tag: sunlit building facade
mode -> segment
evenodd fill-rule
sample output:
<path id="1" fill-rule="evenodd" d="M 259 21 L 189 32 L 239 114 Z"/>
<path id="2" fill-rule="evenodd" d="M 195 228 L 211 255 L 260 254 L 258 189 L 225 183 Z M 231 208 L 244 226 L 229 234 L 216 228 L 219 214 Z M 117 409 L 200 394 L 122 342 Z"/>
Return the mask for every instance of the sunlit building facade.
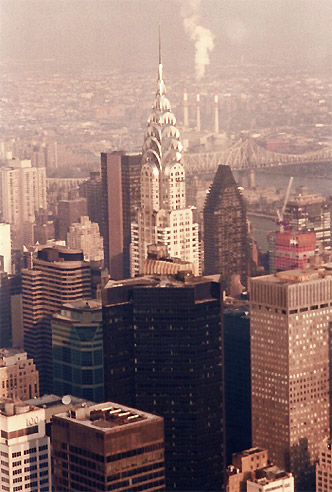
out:
<path id="1" fill-rule="evenodd" d="M 301 454 L 308 457 L 308 465 L 318 458 L 320 444 L 328 434 L 330 426 L 329 377 L 329 334 L 332 317 L 332 263 L 322 267 L 287 271 L 267 276 L 251 279 L 251 300 L 250 304 L 251 338 L 252 423 L 252 431 L 253 445 L 267 448 L 273 462 L 293 473 L 296 480 L 302 479 L 307 470 L 300 468 L 306 466 L 304 458 L 296 459 Z"/>
<path id="2" fill-rule="evenodd" d="M 137 222 L 132 224 L 131 239 L 131 277 L 144 272 L 144 261 L 148 255 L 148 246 L 154 244 L 167 246 L 167 253 L 169 258 L 177 258 L 194 264 L 194 274 L 200 273 L 198 230 L 198 224 L 193 222 L 193 208 L 186 208 L 186 194 L 185 171 L 182 162 L 182 147 L 179 131 L 176 126 L 176 119 L 171 110 L 170 103 L 166 96 L 166 90 L 163 78 L 163 65 L 159 54 L 158 84 L 152 112 L 148 120 L 148 125 L 145 137 L 142 154 L 141 183 L 141 205 L 137 217 Z"/>

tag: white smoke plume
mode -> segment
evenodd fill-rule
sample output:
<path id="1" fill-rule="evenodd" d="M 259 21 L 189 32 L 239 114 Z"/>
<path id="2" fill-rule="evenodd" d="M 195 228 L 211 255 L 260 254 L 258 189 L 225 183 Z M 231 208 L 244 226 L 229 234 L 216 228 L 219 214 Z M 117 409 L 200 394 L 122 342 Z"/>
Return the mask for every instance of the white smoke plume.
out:
<path id="1" fill-rule="evenodd" d="M 200 79 L 204 76 L 206 67 L 210 64 L 209 54 L 214 48 L 214 36 L 210 30 L 200 25 L 200 19 L 199 12 L 200 0 L 181 0 L 181 14 L 185 31 L 189 38 L 194 42 L 195 48 L 195 66 L 196 78 Z"/>

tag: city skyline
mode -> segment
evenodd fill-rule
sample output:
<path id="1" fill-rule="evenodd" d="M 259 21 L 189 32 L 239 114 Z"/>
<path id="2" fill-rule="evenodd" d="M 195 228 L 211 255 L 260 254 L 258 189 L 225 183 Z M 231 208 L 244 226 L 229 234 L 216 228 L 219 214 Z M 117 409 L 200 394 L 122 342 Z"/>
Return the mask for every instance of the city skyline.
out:
<path id="1" fill-rule="evenodd" d="M 202 492 L 279 491 L 313 492 L 317 460 L 317 488 L 332 490 L 332 471 L 329 485 L 332 412 L 332 251 L 332 104 L 330 70 L 332 66 L 332 2 L 323 0 L 32 0 L 3 0 L 0 4 L 0 85 L 3 89 L 0 104 L 0 224 L 0 262 L 0 387 L 0 447 L 1 455 L 0 492 L 51 491 L 51 481 L 56 491 L 161 492 L 167 490 Z"/>

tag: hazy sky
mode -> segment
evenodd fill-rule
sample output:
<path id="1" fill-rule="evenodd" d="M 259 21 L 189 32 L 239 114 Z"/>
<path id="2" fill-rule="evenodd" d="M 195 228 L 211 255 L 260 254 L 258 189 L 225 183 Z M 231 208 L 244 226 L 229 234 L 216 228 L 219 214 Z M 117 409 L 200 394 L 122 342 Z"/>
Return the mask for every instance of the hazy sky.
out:
<path id="1" fill-rule="evenodd" d="M 158 21 L 161 20 L 163 43 L 163 58 L 168 68 L 177 71 L 182 68 L 194 71 L 195 55 L 194 42 L 189 39 L 190 32 L 185 32 L 183 15 L 187 12 L 189 17 L 196 5 L 195 24 L 211 31 L 214 47 L 210 54 L 211 63 L 219 64 L 243 61 L 278 63 L 287 59 L 296 64 L 310 62 L 331 63 L 332 31 L 332 0 L 91 0 L 0 0 L 0 61 L 34 60 L 53 59 L 58 63 L 86 67 L 135 69 L 155 67 L 157 56 Z"/>

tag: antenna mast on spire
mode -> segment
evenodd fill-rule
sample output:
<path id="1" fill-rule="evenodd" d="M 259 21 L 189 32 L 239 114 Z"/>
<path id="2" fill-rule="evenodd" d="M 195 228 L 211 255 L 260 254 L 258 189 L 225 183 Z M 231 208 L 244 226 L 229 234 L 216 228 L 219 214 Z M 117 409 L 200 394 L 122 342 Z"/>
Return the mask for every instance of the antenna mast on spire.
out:
<path id="1" fill-rule="evenodd" d="M 161 44 L 161 26 L 159 22 L 159 56 L 158 75 L 158 90 L 160 95 L 163 94 L 165 94 L 165 87 L 163 79 L 163 68 L 162 63 Z"/>
<path id="2" fill-rule="evenodd" d="M 162 64 L 161 48 L 161 25 L 159 21 L 159 65 Z"/>

